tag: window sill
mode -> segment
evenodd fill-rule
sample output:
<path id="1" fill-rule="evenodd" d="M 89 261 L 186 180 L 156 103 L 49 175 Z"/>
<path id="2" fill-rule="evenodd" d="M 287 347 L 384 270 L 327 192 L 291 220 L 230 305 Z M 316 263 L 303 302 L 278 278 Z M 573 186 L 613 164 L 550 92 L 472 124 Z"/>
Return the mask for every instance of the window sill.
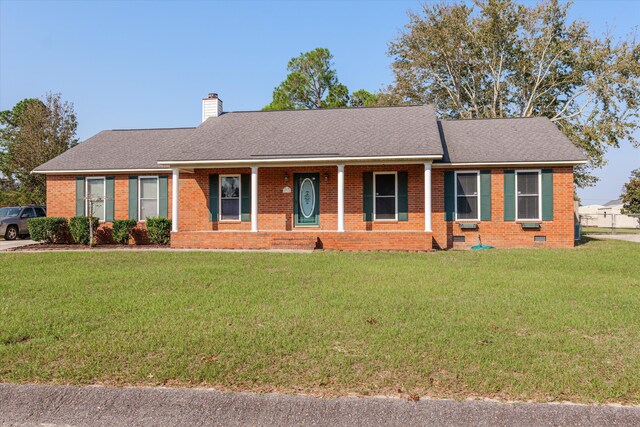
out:
<path id="1" fill-rule="evenodd" d="M 458 224 L 460 228 L 461 229 L 465 230 L 475 229 L 473 230 L 478 229 L 479 225 L 478 222 L 464 222 Z"/>
<path id="2" fill-rule="evenodd" d="M 523 229 L 540 230 L 542 225 L 541 222 L 533 221 L 529 221 L 531 222 L 519 222 L 522 228 Z"/>

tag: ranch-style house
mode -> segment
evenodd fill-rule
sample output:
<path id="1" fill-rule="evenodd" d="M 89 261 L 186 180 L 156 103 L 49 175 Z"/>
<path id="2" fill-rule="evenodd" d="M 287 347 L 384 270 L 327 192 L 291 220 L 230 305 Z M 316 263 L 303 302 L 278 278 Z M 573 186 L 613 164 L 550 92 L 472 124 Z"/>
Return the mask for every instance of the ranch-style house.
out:
<path id="1" fill-rule="evenodd" d="M 111 220 L 136 218 L 139 231 L 144 231 L 145 217 L 162 216 L 172 219 L 171 247 L 179 248 L 218 248 L 241 249 L 295 248 L 353 250 L 399 250 L 420 251 L 473 246 L 481 237 L 482 243 L 498 247 L 574 247 L 574 198 L 573 167 L 586 162 L 586 156 L 545 117 L 465 120 L 438 120 L 431 105 L 283 111 L 224 112 L 218 94 L 211 94 L 202 101 L 202 123 L 196 128 L 110 130 L 101 132 L 35 169 L 34 173 L 47 175 L 47 215 L 69 217 L 89 214 L 88 209 L 101 220 L 102 238 L 107 240 Z"/>

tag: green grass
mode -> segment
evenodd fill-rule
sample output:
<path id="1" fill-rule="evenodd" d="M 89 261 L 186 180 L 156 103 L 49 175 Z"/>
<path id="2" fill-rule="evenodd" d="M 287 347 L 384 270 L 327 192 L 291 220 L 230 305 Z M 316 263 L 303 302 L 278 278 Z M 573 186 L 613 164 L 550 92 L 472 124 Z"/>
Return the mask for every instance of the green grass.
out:
<path id="1" fill-rule="evenodd" d="M 582 227 L 582 234 L 612 234 L 612 228 L 596 227 Z M 615 228 L 615 234 L 640 234 L 640 228 Z"/>
<path id="2" fill-rule="evenodd" d="M 628 242 L 591 240 L 573 250 L 529 250 L 455 251 L 426 254 L 321 252 L 309 254 L 194 252 L 0 253 L 0 382 L 85 384 L 210 386 L 230 390 L 300 392 L 329 395 L 360 394 L 416 394 L 443 397 L 485 396 L 518 400 L 640 403 L 640 245 Z"/>

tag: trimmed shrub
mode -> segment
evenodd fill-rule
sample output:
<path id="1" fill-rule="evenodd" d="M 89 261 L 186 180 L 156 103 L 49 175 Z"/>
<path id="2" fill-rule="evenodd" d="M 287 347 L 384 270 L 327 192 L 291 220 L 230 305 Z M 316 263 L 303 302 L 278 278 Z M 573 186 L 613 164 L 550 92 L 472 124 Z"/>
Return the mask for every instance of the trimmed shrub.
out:
<path id="1" fill-rule="evenodd" d="M 165 245 L 170 243 L 170 236 L 172 224 L 171 220 L 164 218 L 155 216 L 157 217 L 146 217 L 146 226 L 148 234 L 149 239 L 152 243 Z"/>
<path id="2" fill-rule="evenodd" d="M 137 221 L 132 219 L 127 219 L 125 220 L 114 220 L 112 227 L 112 234 L 113 240 L 117 243 L 124 244 L 124 245 L 128 244 L 133 228 L 137 225 Z"/>
<path id="3" fill-rule="evenodd" d="M 99 225 L 99 219 L 95 217 L 79 216 L 75 216 L 70 219 L 69 226 L 71 235 L 74 241 L 81 244 L 88 245 L 93 242 L 90 242 L 89 224 L 89 220 L 91 220 L 94 234 Z"/>
<path id="4" fill-rule="evenodd" d="M 40 217 L 28 219 L 28 226 L 31 239 L 38 242 L 51 243 L 61 243 L 65 241 L 65 237 L 68 231 L 68 222 L 66 218 L 62 217 Z"/>

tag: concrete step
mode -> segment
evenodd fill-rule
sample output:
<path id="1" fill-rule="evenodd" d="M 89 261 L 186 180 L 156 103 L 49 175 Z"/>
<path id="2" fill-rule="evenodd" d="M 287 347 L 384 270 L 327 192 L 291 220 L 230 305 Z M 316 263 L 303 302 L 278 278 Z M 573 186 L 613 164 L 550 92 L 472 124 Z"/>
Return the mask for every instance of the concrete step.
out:
<path id="1" fill-rule="evenodd" d="M 312 250 L 316 248 L 316 244 L 317 238 L 313 236 L 300 236 L 293 235 L 282 237 L 280 236 L 271 238 L 271 247 L 275 249 L 297 249 Z"/>

